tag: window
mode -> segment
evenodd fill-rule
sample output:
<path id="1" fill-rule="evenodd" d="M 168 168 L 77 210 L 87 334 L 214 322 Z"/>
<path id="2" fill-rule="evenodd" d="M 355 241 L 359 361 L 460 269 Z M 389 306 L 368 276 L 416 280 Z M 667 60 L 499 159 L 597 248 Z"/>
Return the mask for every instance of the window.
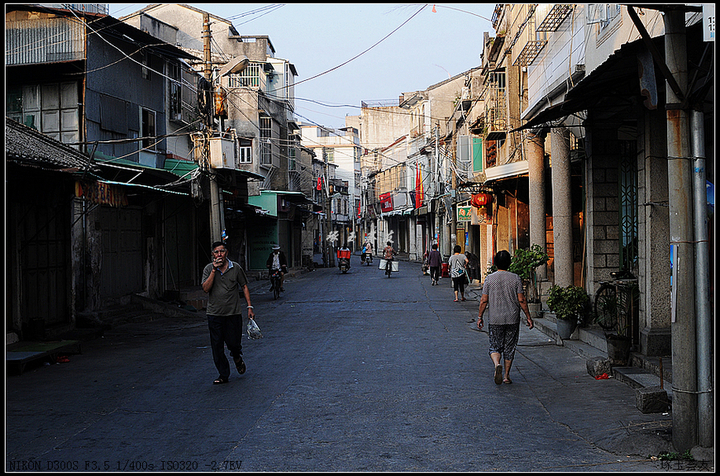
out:
<path id="1" fill-rule="evenodd" d="M 637 183 L 638 177 L 636 161 L 636 149 L 634 141 L 622 140 L 620 144 L 621 152 L 620 157 L 618 185 L 619 193 L 619 204 L 620 270 L 635 272 L 638 256 L 638 227 L 637 204 Z"/>
<path id="2" fill-rule="evenodd" d="M 238 139 L 238 152 L 237 156 L 238 158 L 238 163 L 245 164 L 252 163 L 252 141 L 247 139 Z"/>
<path id="3" fill-rule="evenodd" d="M 156 144 L 157 140 L 156 135 L 156 113 L 150 109 L 141 108 L 141 134 L 143 138 L 142 141 L 142 148 L 148 150 L 156 150 Z"/>
<path id="4" fill-rule="evenodd" d="M 67 143 L 80 142 L 78 87 L 77 82 L 64 82 L 62 83 L 49 83 L 42 85 L 25 85 L 21 87 L 8 88 L 6 95 L 6 115 L 59 141 Z M 80 148 L 75 144 L 73 147 Z"/>
<path id="5" fill-rule="evenodd" d="M 168 82 L 169 88 L 169 105 L 170 119 L 176 121 L 182 120 L 182 91 L 180 79 L 180 66 L 176 63 L 168 63 L 168 75 L 170 79 Z"/>
<path id="6" fill-rule="evenodd" d="M 260 145 L 261 165 L 272 165 L 272 145 L 270 141 L 272 133 L 272 119 L 267 116 L 260 116 Z"/>
<path id="7" fill-rule="evenodd" d="M 228 84 L 230 88 L 236 88 L 245 87 L 266 89 L 266 75 L 261 63 L 249 63 L 245 69 L 239 73 L 229 75 L 229 82 Z"/>
<path id="8" fill-rule="evenodd" d="M 292 171 L 293 171 L 297 170 L 296 155 L 296 148 L 292 146 L 288 148 L 288 169 Z"/>

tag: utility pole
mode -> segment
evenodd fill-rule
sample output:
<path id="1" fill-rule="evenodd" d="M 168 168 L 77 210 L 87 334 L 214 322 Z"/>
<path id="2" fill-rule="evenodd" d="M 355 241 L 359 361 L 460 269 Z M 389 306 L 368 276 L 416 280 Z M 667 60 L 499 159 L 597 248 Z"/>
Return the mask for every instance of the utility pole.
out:
<path id="1" fill-rule="evenodd" d="M 205 156 L 208 162 L 208 166 L 210 185 L 210 224 L 211 242 L 220 241 L 222 237 L 222 212 L 220 204 L 220 191 L 217 182 L 217 175 L 213 168 L 210 158 L 210 141 L 214 133 L 214 123 L 213 116 L 214 100 L 208 106 L 206 137 L 204 145 L 205 152 Z M 209 13 L 203 13 L 203 31 L 202 36 L 204 44 L 204 77 L 210 84 L 211 98 L 213 93 L 212 82 L 211 34 Z"/>
<path id="2" fill-rule="evenodd" d="M 690 156 L 688 111 L 682 106 L 683 100 L 671 87 L 666 87 L 667 148 L 668 160 L 668 191 L 670 243 L 673 250 L 672 300 L 671 311 L 671 335 L 673 374 L 672 431 L 674 447 L 679 453 L 691 449 L 697 444 L 698 418 L 695 301 L 695 262 L 693 229 L 692 176 L 693 161 Z M 671 10 L 664 14 L 665 33 L 665 54 L 667 66 L 681 93 L 687 91 L 687 62 L 684 12 Z"/>
<path id="3" fill-rule="evenodd" d="M 457 205 L 458 201 L 457 184 L 457 124 L 454 120 L 453 125 L 453 129 L 451 157 L 452 162 L 451 175 L 452 197 L 451 220 L 450 249 L 449 255 L 453 254 L 454 245 L 458 244 L 457 229 Z M 453 236 L 455 238 L 453 244 Z"/>

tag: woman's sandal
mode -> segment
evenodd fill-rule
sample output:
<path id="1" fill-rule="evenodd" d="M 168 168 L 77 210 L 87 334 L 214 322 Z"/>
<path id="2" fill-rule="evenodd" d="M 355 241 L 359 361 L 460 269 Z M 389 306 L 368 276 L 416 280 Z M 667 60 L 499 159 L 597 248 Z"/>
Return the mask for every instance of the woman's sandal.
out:
<path id="1" fill-rule="evenodd" d="M 218 384 L 224 384 L 229 382 L 229 379 L 224 377 L 219 377 L 213 381 L 213 384 L 217 385 Z"/>
<path id="2" fill-rule="evenodd" d="M 512 383 L 511 379 L 507 378 L 506 377 L 503 381 L 503 383 L 508 384 L 512 384 Z"/>

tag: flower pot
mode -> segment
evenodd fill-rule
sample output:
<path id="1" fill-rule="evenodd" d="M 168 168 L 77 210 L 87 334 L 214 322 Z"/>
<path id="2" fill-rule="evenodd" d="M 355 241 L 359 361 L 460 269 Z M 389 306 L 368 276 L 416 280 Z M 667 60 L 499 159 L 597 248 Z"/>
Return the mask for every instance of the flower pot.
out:
<path id="1" fill-rule="evenodd" d="M 578 319 L 574 318 L 570 320 L 566 320 L 558 318 L 556 322 L 557 328 L 557 332 L 560 338 L 564 340 L 569 339 L 576 327 Z"/>
<path id="2" fill-rule="evenodd" d="M 608 357 L 612 364 L 619 365 L 626 365 L 629 357 L 631 342 L 629 338 L 624 336 L 620 336 L 613 334 L 606 334 L 607 351 Z"/>

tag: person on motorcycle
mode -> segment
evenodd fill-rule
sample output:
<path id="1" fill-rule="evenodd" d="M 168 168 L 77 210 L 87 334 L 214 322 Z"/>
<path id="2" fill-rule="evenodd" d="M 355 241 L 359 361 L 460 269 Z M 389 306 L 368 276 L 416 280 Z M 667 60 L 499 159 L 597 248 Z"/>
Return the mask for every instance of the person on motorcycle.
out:
<path id="1" fill-rule="evenodd" d="M 383 257 L 386 261 L 386 271 L 388 268 L 392 268 L 392 262 L 394 257 L 397 253 L 392 246 L 392 244 L 389 240 L 386 247 L 383 250 Z"/>
<path id="2" fill-rule="evenodd" d="M 281 282 L 280 290 L 284 292 L 284 276 L 287 272 L 287 261 L 286 257 L 284 253 L 279 245 L 274 245 L 272 251 L 269 256 L 266 262 L 266 266 L 270 271 L 271 276 L 275 271 L 280 270 L 280 284 Z"/>
<path id="3" fill-rule="evenodd" d="M 350 260 L 351 252 L 347 245 L 347 243 L 346 243 L 337 251 L 338 265 L 340 268 L 341 261 L 345 259 L 348 269 L 350 266 Z"/>
<path id="4" fill-rule="evenodd" d="M 373 249 L 372 245 L 369 240 L 364 244 L 363 251 L 362 262 L 366 262 L 366 258 L 370 257 L 369 258 L 369 261 L 368 266 L 371 262 L 372 264 Z"/>

